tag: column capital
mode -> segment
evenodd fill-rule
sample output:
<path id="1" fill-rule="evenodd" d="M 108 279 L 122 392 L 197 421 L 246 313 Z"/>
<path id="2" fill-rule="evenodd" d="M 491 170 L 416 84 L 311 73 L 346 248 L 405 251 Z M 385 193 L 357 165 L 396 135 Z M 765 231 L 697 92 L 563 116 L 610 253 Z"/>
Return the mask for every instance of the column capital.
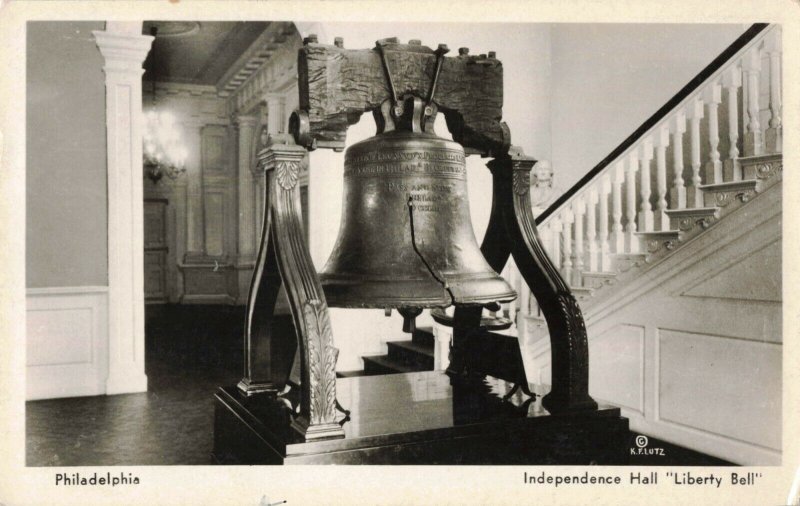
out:
<path id="1" fill-rule="evenodd" d="M 151 47 L 154 37 L 145 35 L 109 32 L 98 30 L 92 32 L 96 43 L 105 61 L 104 71 L 137 72 L 140 76 L 143 71 L 142 65 Z"/>
<path id="2" fill-rule="evenodd" d="M 255 128 L 258 122 L 258 118 L 253 115 L 237 115 L 232 116 L 232 123 L 236 125 L 240 128 Z"/>
<path id="3" fill-rule="evenodd" d="M 284 100 L 284 94 L 276 92 L 266 92 L 263 96 L 264 102 L 266 104 L 268 109 L 273 106 L 276 106 L 280 104 L 280 102 Z"/>

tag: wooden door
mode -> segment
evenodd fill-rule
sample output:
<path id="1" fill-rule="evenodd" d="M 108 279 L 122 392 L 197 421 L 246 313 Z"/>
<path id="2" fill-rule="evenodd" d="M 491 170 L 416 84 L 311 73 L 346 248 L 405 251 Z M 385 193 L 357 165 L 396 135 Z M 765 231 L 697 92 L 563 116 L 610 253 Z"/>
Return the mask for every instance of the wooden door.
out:
<path id="1" fill-rule="evenodd" d="M 167 209 L 168 201 L 164 199 L 144 199 L 144 287 L 146 303 L 163 303 L 167 301 L 167 255 L 168 251 L 167 240 Z"/>

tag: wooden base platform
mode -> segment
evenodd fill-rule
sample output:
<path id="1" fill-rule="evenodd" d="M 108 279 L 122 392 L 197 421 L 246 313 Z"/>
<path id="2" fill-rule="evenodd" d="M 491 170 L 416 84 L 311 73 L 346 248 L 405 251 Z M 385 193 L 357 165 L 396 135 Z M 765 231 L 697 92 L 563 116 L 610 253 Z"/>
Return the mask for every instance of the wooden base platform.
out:
<path id="1" fill-rule="evenodd" d="M 622 465 L 627 463 L 628 443 L 628 420 L 621 417 L 618 408 L 603 406 L 598 410 L 566 415 L 551 415 L 541 405 L 541 398 L 531 401 L 519 392 L 506 401 L 502 397 L 513 387 L 510 383 L 490 377 L 478 382 L 451 384 L 451 378 L 439 370 L 401 374 L 341 378 L 337 380 L 338 400 L 351 415 L 340 414 L 340 422 L 346 434 L 344 438 L 306 442 L 289 426 L 296 402 L 293 392 L 278 398 L 265 394 L 245 398 L 235 387 L 220 387 L 215 397 L 214 458 L 218 464 L 499 464 Z"/>

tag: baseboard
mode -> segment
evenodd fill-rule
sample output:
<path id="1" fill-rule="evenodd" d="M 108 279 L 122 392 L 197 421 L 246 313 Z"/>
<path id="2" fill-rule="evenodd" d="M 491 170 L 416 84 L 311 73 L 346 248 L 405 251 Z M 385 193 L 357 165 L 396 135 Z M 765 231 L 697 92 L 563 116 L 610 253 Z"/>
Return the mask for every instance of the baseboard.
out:
<path id="1" fill-rule="evenodd" d="M 94 286 L 50 287 L 28 289 L 26 293 L 26 400 L 66 397 L 100 395 L 106 393 L 106 379 L 108 372 L 108 287 Z"/>
<path id="2" fill-rule="evenodd" d="M 237 305 L 237 299 L 227 294 L 184 294 L 180 300 L 180 304 L 214 304 Z"/>
<path id="3" fill-rule="evenodd" d="M 147 392 L 147 376 L 139 371 L 119 371 L 109 376 L 106 382 L 106 388 L 105 393 L 109 395 L 144 392 Z"/>

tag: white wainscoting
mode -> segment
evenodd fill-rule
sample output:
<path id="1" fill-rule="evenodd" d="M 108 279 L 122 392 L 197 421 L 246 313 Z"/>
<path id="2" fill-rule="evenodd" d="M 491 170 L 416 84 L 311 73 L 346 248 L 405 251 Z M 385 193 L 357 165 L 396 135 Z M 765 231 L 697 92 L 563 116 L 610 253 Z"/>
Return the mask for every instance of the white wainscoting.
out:
<path id="1" fill-rule="evenodd" d="M 26 400 L 51 398 L 98 395 L 106 393 L 106 380 L 108 373 L 108 287 L 84 286 L 76 287 L 28 288 L 26 300 Z"/>
<path id="2" fill-rule="evenodd" d="M 586 317 L 590 357 L 590 394 L 599 402 L 619 406 L 633 430 L 743 465 L 777 465 L 781 463 L 782 441 L 782 250 L 780 192 L 777 186 L 724 219 L 651 269 L 619 278 L 616 285 L 602 289 L 596 297 L 581 303 Z M 530 381 L 549 386 L 551 373 L 549 339 L 526 336 L 526 368 Z"/>

